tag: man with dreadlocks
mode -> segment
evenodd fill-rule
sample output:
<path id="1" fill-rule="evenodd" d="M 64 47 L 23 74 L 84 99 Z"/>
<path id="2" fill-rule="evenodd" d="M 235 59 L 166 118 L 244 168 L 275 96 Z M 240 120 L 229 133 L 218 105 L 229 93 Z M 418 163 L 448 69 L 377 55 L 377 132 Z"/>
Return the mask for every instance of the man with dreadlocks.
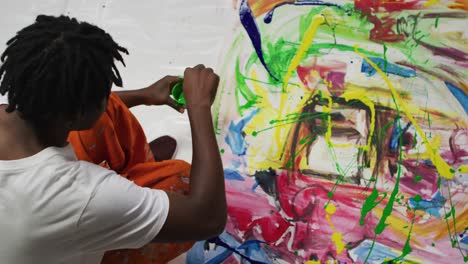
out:
<path id="1" fill-rule="evenodd" d="M 0 76 L 0 93 L 9 99 L 5 102 L 0 101 L 0 263 L 16 264 L 31 263 L 101 263 L 163 263 L 187 248 L 192 244 L 163 244 L 150 242 L 180 242 L 206 239 L 221 233 L 226 221 L 226 204 L 222 166 L 211 117 L 211 105 L 216 94 L 219 79 L 212 69 L 199 65 L 185 70 L 183 87 L 191 126 L 193 146 L 192 166 L 184 162 L 172 160 L 156 162 L 139 123 L 127 108 L 137 105 L 168 105 L 182 111 L 169 97 L 170 89 L 179 78 L 168 76 L 145 89 L 115 93 L 111 92 L 111 85 L 122 86 L 122 80 L 114 60 L 124 63 L 121 53 L 129 54 L 126 49 L 120 46 L 103 30 L 93 25 L 64 16 L 56 17 L 40 15 L 33 24 L 22 29 L 7 43 L 7 47 L 1 57 Z"/>

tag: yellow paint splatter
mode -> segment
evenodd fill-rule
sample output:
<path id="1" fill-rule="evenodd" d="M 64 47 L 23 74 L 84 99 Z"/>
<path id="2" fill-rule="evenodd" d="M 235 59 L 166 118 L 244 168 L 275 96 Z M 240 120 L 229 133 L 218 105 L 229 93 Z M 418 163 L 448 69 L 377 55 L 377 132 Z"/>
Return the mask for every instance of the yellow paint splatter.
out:
<path id="1" fill-rule="evenodd" d="M 468 173 L 468 166 L 466 165 L 461 165 L 458 169 L 459 172 L 464 173 Z"/>
<path id="2" fill-rule="evenodd" d="M 411 122 L 419 134 L 423 141 L 426 145 L 427 151 L 433 164 L 434 164 L 439 174 L 443 177 L 447 179 L 452 179 L 455 174 L 455 170 L 449 166 L 437 152 L 437 149 L 433 147 L 426 136 L 424 132 L 420 127 L 400 97 L 395 88 L 390 81 L 386 75 L 374 62 L 369 59 L 363 54 L 358 51 L 358 45 L 354 45 L 355 52 L 359 55 L 371 65 L 381 76 L 388 86 L 396 102 L 403 112 Z"/>
<path id="3" fill-rule="evenodd" d="M 325 206 L 325 212 L 327 212 L 327 215 L 326 213 L 325 217 L 327 220 L 329 226 L 330 224 L 331 229 L 335 230 L 335 226 L 332 221 L 330 215 L 333 215 L 336 211 L 336 206 L 330 203 Z"/>
<path id="4" fill-rule="evenodd" d="M 332 235 L 332 239 L 331 240 L 335 243 L 337 254 L 339 254 L 344 250 L 345 246 L 342 240 L 342 234 L 338 232 L 334 232 Z"/>
<path id="5" fill-rule="evenodd" d="M 304 264 L 320 264 L 322 263 L 318 260 L 309 260 Z"/>
<path id="6" fill-rule="evenodd" d="M 438 3 L 440 1 L 438 0 L 430 0 L 426 2 L 423 4 L 425 7 L 428 7 Z"/>
<path id="7" fill-rule="evenodd" d="M 301 62 L 303 58 L 307 55 L 307 52 L 313 42 L 314 38 L 319 26 L 325 22 L 324 16 L 319 14 L 314 16 L 311 23 L 309 27 L 306 31 L 304 35 L 303 39 L 295 55 L 291 61 L 286 74 L 284 78 L 283 85 L 283 91 L 280 96 L 280 104 L 279 108 L 278 119 L 282 118 L 286 101 L 287 101 L 288 95 L 286 91 L 290 78 Z M 281 137 L 281 129 L 277 129 L 275 137 L 278 144 L 279 144 Z"/>
<path id="8" fill-rule="evenodd" d="M 297 51 L 288 68 L 287 73 L 285 76 L 283 84 L 283 92 L 285 92 L 289 81 L 293 73 L 299 65 L 302 60 L 306 55 L 308 50 L 312 44 L 317 31 L 319 26 L 325 22 L 324 16 L 320 14 L 313 16 L 312 22 L 309 27 L 306 31 L 304 35 L 303 39 Z"/>
<path id="9" fill-rule="evenodd" d="M 262 128 L 270 126 L 269 125 L 268 121 L 272 115 L 273 116 L 277 114 L 269 99 L 268 94 L 268 89 L 260 82 L 252 81 L 252 85 L 254 92 L 258 95 L 260 99 L 257 103 L 257 107 L 262 110 L 256 115 L 253 118 L 245 128 L 244 131 L 246 134 L 251 135 L 255 131 Z M 263 166 L 270 167 L 273 169 L 277 169 L 281 167 L 282 164 L 276 159 L 272 158 L 272 159 L 259 160 L 255 159 L 260 156 L 264 156 L 265 154 L 272 155 L 277 152 L 278 144 L 270 144 L 269 148 L 265 149 L 262 147 L 255 147 L 256 144 L 252 144 L 252 147 L 249 148 L 249 165 L 250 163 L 249 169 L 253 169 L 248 173 L 254 173 L 256 168 Z M 249 74 L 253 80 L 257 80 L 258 76 L 257 72 L 253 69 L 252 69 Z M 284 126 L 287 128 L 289 126 Z"/>
<path id="10" fill-rule="evenodd" d="M 330 203 L 326 205 L 325 210 L 327 213 L 328 214 L 333 215 L 336 211 L 336 207 L 332 204 Z"/>
<path id="11" fill-rule="evenodd" d="M 338 232 L 334 232 L 331 237 L 331 241 L 335 243 L 336 249 L 337 254 L 339 254 L 344 250 L 345 246 L 342 240 L 342 234 Z M 336 207 L 333 203 L 328 203 L 325 207 L 326 214 L 326 218 L 329 224 L 333 231 L 335 228 L 330 216 L 336 213 Z"/>

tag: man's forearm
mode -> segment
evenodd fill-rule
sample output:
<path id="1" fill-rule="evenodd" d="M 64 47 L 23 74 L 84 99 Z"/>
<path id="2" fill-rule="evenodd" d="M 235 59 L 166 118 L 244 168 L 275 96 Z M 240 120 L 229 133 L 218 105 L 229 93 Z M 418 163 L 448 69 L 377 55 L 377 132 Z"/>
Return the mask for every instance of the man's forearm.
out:
<path id="1" fill-rule="evenodd" d="M 124 103 L 129 108 L 140 105 L 146 105 L 147 103 L 147 98 L 144 89 L 137 89 L 139 90 L 135 90 L 121 91 L 115 92 Z"/>
<path id="2" fill-rule="evenodd" d="M 211 214 L 215 217 L 225 217 L 226 207 L 224 180 L 222 163 L 214 131 L 210 107 L 202 109 L 189 109 L 189 116 L 191 125 L 192 135 L 193 152 L 190 189 L 190 195 L 194 199 L 206 209 L 200 213 Z"/>

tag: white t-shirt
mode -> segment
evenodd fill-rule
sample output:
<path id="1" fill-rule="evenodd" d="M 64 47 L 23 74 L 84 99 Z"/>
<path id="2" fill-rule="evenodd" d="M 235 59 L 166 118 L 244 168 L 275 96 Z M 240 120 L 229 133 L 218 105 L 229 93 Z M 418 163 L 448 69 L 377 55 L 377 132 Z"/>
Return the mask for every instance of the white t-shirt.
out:
<path id="1" fill-rule="evenodd" d="M 0 105 L 4 104 L 8 104 L 8 101 L 7 94 L 4 96 L 3 97 L 0 93 Z"/>
<path id="2" fill-rule="evenodd" d="M 10 161 L 0 161 L 0 264 L 65 263 L 69 264 L 82 263 L 99 263 L 105 251 L 122 248 L 139 248 L 150 242 L 159 232 L 167 217 L 169 206 L 168 196 L 164 191 L 142 188 L 112 171 L 84 161 L 77 161 L 73 148 L 69 145 L 63 148 L 49 147 L 35 155 L 23 159 Z"/>

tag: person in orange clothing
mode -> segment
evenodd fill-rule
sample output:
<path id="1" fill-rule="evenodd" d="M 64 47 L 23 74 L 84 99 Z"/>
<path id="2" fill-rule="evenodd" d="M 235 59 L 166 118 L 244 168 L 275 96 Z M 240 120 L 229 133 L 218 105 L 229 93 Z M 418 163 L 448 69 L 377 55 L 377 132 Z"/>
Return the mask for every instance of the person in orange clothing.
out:
<path id="1" fill-rule="evenodd" d="M 187 194 L 189 186 L 190 166 L 187 162 L 179 160 L 169 160 L 172 156 L 175 140 L 166 136 L 157 139 L 149 144 L 139 122 L 128 108 L 138 105 L 161 105 L 166 104 L 183 113 L 184 108 L 174 103 L 169 96 L 170 89 L 180 78 L 173 76 L 167 76 L 145 89 L 111 93 L 104 113 L 90 130 L 73 131 L 69 134 L 68 141 L 72 145 L 78 159 L 101 165 L 118 173 L 140 186 L 180 193 Z M 106 264 L 135 263 L 133 264 L 166 263 L 191 248 L 193 242 L 187 243 L 161 244 L 149 244 L 140 249 L 132 249 L 111 251 L 106 253 L 101 263 Z M 155 158 L 159 158 L 159 162 L 155 162 Z"/>

